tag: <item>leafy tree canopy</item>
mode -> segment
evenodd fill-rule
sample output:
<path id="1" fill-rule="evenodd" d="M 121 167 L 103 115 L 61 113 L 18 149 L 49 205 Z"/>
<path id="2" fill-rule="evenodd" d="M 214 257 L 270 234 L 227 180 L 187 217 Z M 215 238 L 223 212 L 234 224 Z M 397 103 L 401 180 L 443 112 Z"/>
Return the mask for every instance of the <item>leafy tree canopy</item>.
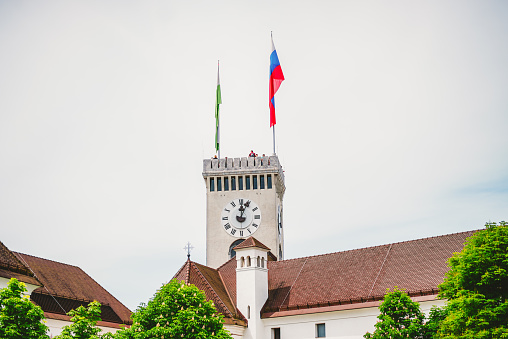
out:
<path id="1" fill-rule="evenodd" d="M 491 339 L 508 338 L 508 225 L 505 221 L 498 223 L 486 223 L 486 229 L 478 232 L 468 239 L 462 251 L 454 255 L 449 261 L 450 270 L 447 274 L 444 282 L 440 286 L 440 297 L 448 299 L 445 309 L 446 317 L 441 321 L 436 338 L 464 338 Z"/>
<path id="2" fill-rule="evenodd" d="M 5 339 L 47 339 L 50 337 L 46 334 L 49 328 L 44 324 L 44 314 L 41 308 L 32 303 L 29 296 L 24 294 L 27 290 L 24 283 L 20 282 L 13 277 L 6 288 L 0 290 L 0 338 Z"/>
<path id="3" fill-rule="evenodd" d="M 403 291 L 395 287 L 393 292 L 389 292 L 385 295 L 384 299 L 379 308 L 380 314 L 378 317 L 379 321 L 375 325 L 375 330 L 372 334 L 368 332 L 363 336 L 367 339 L 402 339 L 413 338 L 411 339 L 423 338 L 425 332 L 424 321 L 424 315 L 420 310 L 418 302 L 412 301 L 408 295 Z"/>
<path id="4" fill-rule="evenodd" d="M 67 315 L 71 316 L 71 320 L 72 324 L 64 326 L 60 335 L 54 339 L 104 339 L 113 337 L 110 333 L 106 333 L 100 336 L 101 329 L 96 326 L 97 322 L 101 320 L 101 303 L 94 301 L 88 304 L 88 307 L 81 306 L 67 313 Z"/>
<path id="5" fill-rule="evenodd" d="M 162 339 L 177 338 L 200 339 L 231 339 L 230 335 L 223 327 L 223 315 L 218 313 L 211 301 L 207 301 L 204 293 L 195 286 L 172 280 L 171 282 L 161 287 L 147 305 L 143 304 L 132 314 L 133 325 L 128 329 L 119 330 L 116 337 L 122 339 L 139 339 L 158 338 Z"/>

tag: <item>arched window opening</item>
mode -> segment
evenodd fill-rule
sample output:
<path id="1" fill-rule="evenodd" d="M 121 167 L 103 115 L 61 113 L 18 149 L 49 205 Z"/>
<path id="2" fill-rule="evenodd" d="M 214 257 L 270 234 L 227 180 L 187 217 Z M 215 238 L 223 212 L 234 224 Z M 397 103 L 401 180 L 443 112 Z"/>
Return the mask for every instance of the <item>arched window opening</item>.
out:
<path id="1" fill-rule="evenodd" d="M 260 258 L 258 255 L 257 260 L 257 267 L 261 267 Z"/>
<path id="2" fill-rule="evenodd" d="M 247 309 L 247 319 L 250 319 L 250 304 Z"/>
<path id="3" fill-rule="evenodd" d="M 245 261 L 244 257 L 241 257 L 240 262 L 240 267 L 244 267 L 245 265 Z"/>
<path id="4" fill-rule="evenodd" d="M 238 239 L 231 244 L 229 248 L 229 257 L 230 259 L 236 256 L 236 251 L 233 250 L 233 248 L 244 241 L 244 239 Z"/>
<path id="5" fill-rule="evenodd" d="M 250 267 L 251 265 L 251 260 L 250 256 L 247 256 L 247 267 Z"/>
<path id="6" fill-rule="evenodd" d="M 261 267 L 264 268 L 264 257 L 262 257 L 261 260 Z"/>

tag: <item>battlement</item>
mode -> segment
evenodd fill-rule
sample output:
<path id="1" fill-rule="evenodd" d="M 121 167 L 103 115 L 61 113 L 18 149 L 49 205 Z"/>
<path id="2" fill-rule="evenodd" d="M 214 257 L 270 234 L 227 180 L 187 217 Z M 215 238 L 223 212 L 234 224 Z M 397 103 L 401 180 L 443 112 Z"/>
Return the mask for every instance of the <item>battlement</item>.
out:
<path id="1" fill-rule="evenodd" d="M 253 174 L 272 173 L 278 174 L 280 179 L 284 180 L 284 174 L 278 158 L 275 154 L 275 156 L 231 158 L 211 159 L 203 159 L 203 177 L 223 175 Z"/>

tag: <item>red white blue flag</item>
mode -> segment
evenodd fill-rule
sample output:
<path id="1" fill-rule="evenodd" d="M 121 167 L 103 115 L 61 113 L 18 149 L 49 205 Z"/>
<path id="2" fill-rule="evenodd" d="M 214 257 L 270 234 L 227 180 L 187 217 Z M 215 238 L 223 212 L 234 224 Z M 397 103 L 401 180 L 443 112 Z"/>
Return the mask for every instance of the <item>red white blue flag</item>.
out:
<path id="1" fill-rule="evenodd" d="M 272 39 L 272 51 L 270 57 L 270 69 L 269 92 L 269 96 L 270 118 L 270 128 L 276 124 L 275 107 L 275 102 L 274 97 L 281 84 L 284 79 L 284 77 L 279 61 L 273 41 L 273 36 Z"/>

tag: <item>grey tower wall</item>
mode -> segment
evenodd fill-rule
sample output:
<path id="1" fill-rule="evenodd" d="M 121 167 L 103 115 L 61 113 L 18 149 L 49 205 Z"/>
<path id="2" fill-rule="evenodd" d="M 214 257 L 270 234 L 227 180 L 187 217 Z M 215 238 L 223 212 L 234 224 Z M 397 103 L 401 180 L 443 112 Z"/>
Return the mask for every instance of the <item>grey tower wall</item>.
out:
<path id="1" fill-rule="evenodd" d="M 277 155 L 266 157 L 251 157 L 216 159 L 204 159 L 203 164 L 203 177 L 205 181 L 206 189 L 207 220 L 206 231 L 207 242 L 206 255 L 207 266 L 215 268 L 229 260 L 229 248 L 234 241 L 242 238 L 232 236 L 224 230 L 221 220 L 221 214 L 225 206 L 234 199 L 243 198 L 254 201 L 260 208 L 262 215 L 261 224 L 253 236 L 271 249 L 271 251 L 279 260 L 283 259 L 284 247 L 283 206 L 283 198 L 285 190 L 284 174 Z M 235 177 L 237 187 L 239 175 L 244 177 L 244 190 L 237 190 L 226 190 L 218 191 L 216 186 L 214 191 L 210 191 L 210 179 L 214 178 L 214 185 L 217 186 L 217 178 L 221 178 L 222 186 L 224 186 L 224 178 L 228 178 L 231 186 L 231 177 Z M 258 176 L 258 188 L 253 190 L 252 181 L 250 190 L 245 190 L 245 176 Z M 259 176 L 265 176 L 265 188 L 260 190 L 259 183 Z M 272 175 L 272 189 L 267 189 L 267 175 Z M 280 208 L 280 228 L 278 215 Z"/>

